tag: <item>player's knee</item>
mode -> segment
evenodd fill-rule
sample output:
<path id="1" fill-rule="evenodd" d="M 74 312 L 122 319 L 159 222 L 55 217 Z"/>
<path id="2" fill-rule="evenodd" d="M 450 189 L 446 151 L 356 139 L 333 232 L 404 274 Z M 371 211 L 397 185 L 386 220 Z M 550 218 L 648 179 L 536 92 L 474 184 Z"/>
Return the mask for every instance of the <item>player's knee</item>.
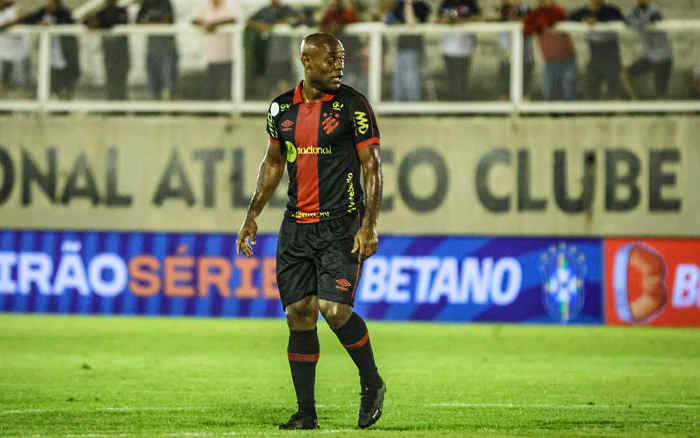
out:
<path id="1" fill-rule="evenodd" d="M 314 299 L 308 299 L 308 298 L 289 305 L 286 309 L 286 318 L 289 327 L 294 330 L 302 330 L 311 329 L 315 327 L 318 315 L 318 302 Z"/>
<path id="2" fill-rule="evenodd" d="M 320 310 L 325 319 L 332 328 L 340 328 L 346 323 L 352 314 L 352 307 L 348 305 L 339 303 L 329 302 L 324 302 L 320 304 Z"/>

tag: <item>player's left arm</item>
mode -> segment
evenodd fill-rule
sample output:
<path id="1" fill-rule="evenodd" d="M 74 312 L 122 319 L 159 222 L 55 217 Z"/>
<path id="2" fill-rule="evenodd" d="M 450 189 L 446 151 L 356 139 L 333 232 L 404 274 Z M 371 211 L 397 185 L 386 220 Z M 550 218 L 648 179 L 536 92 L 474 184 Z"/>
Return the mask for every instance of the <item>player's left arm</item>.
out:
<path id="1" fill-rule="evenodd" d="M 366 201 L 365 202 L 365 212 L 361 226 L 354 238 L 354 244 L 352 253 L 358 253 L 358 258 L 361 260 L 368 258 L 376 252 L 378 244 L 377 221 L 382 199 L 382 177 L 379 144 L 375 144 L 361 149 L 357 152 L 361 162 L 365 188 Z"/>

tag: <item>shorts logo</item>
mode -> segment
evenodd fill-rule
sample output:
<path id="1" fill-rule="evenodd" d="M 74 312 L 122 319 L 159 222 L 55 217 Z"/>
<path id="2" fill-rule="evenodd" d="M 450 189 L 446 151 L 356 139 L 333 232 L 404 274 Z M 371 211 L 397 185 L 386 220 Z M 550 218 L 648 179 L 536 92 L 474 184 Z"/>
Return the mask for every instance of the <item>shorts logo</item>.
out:
<path id="1" fill-rule="evenodd" d="M 358 133 L 364 135 L 368 130 L 369 126 L 366 112 L 359 111 L 355 111 L 354 114 L 355 122 Z"/>
<path id="2" fill-rule="evenodd" d="M 290 120 L 285 120 L 279 125 L 282 126 L 282 131 L 290 131 L 294 125 L 294 122 Z"/>
<path id="3" fill-rule="evenodd" d="M 322 123 L 323 129 L 326 134 L 329 135 L 338 127 L 340 123 L 338 119 L 339 119 L 340 115 L 338 114 L 334 114 L 328 115 L 328 113 L 324 113 L 323 116 L 327 118 L 325 118 Z"/>
<path id="4" fill-rule="evenodd" d="M 565 323 L 575 318 L 583 308 L 584 300 L 584 277 L 587 269 L 584 255 L 577 252 L 574 246 L 569 247 L 564 243 L 560 243 L 558 247 L 551 246 L 548 251 L 542 254 L 540 268 L 543 278 L 544 304 L 550 316 L 560 322 Z"/>
<path id="5" fill-rule="evenodd" d="M 292 142 L 288 141 L 285 141 L 285 145 L 287 150 L 286 153 L 286 158 L 288 162 L 292 163 L 296 161 L 297 155 L 297 150 L 295 146 Z"/>
<path id="6" fill-rule="evenodd" d="M 352 285 L 348 280 L 344 279 L 337 279 L 336 282 L 336 289 L 342 290 L 347 292 Z"/>
<path id="7" fill-rule="evenodd" d="M 613 286 L 616 310 L 621 320 L 628 323 L 646 323 L 651 321 L 663 311 L 667 301 L 666 274 L 667 268 L 663 256 L 650 246 L 640 243 L 632 243 L 624 246 L 618 250 L 615 256 L 613 270 Z"/>

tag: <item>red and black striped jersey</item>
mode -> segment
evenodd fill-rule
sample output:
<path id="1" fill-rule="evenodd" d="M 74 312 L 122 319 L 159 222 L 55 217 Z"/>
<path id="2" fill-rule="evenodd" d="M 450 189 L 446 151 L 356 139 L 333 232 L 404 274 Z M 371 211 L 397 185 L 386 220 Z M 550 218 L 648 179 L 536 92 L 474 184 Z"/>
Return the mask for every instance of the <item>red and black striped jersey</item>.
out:
<path id="1" fill-rule="evenodd" d="M 353 88 L 343 85 L 333 94 L 325 94 L 319 102 L 306 103 L 302 96 L 303 80 L 293 89 L 275 98 L 271 104 L 267 116 L 267 131 L 271 143 L 280 146 L 282 154 L 286 156 L 289 179 L 287 214 L 300 223 L 312 223 L 340 217 L 364 209 L 361 181 L 361 164 L 358 153 L 360 149 L 372 145 L 378 145 L 380 136 L 375 117 L 371 107 L 365 97 Z"/>

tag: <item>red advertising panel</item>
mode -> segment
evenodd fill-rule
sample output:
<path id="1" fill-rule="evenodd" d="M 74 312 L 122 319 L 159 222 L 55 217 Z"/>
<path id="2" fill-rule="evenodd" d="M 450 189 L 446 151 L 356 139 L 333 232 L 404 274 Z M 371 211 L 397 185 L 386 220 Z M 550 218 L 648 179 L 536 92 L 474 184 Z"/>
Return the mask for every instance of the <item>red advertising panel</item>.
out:
<path id="1" fill-rule="evenodd" d="M 606 239 L 604 244 L 605 258 L 606 324 L 622 325 L 687 326 L 700 326 L 700 239 L 675 240 L 671 239 Z"/>

